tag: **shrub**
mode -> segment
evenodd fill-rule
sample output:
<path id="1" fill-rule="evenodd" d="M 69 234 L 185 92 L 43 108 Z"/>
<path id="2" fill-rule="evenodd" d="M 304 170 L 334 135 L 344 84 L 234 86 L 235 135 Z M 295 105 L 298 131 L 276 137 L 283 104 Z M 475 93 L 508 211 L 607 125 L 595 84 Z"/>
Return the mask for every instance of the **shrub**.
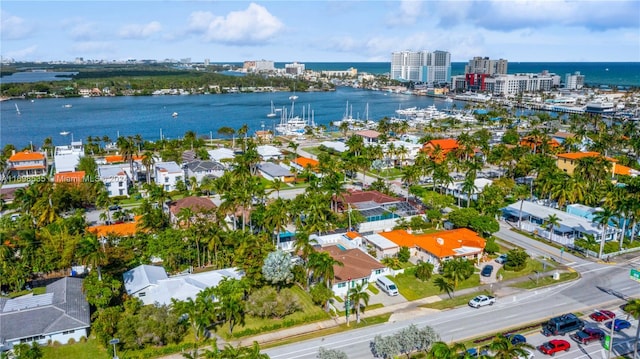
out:
<path id="1" fill-rule="evenodd" d="M 67 342 L 67 344 L 75 344 L 76 342 L 77 341 L 73 338 L 70 338 Z"/>
<path id="2" fill-rule="evenodd" d="M 415 277 L 423 281 L 428 281 L 431 277 L 433 273 L 434 265 L 428 262 L 421 262 L 416 266 L 415 273 L 414 272 Z"/>
<path id="3" fill-rule="evenodd" d="M 252 293 L 249 297 L 246 304 L 246 312 L 251 315 L 263 318 L 280 318 L 293 313 L 301 309 L 301 307 L 297 295 L 287 288 L 284 289 L 278 294 L 273 287 L 263 287 Z"/>
<path id="4" fill-rule="evenodd" d="M 312 300 L 314 304 L 321 305 L 325 303 L 331 298 L 333 297 L 333 291 L 324 284 L 322 283 L 314 285 L 311 289 L 310 293 Z"/>
<path id="5" fill-rule="evenodd" d="M 495 242 L 495 238 L 491 237 L 486 241 L 485 252 L 486 252 L 490 254 L 494 254 L 500 251 L 500 249 L 499 245 Z"/>
<path id="6" fill-rule="evenodd" d="M 520 249 L 513 249 L 508 252 L 507 256 L 507 260 L 504 266 L 505 269 L 511 271 L 519 271 L 525 268 L 527 263 L 529 256 L 524 250 Z"/>
<path id="7" fill-rule="evenodd" d="M 408 247 L 404 246 L 402 246 L 399 251 L 397 255 L 398 259 L 401 263 L 407 263 L 409 260 L 410 256 L 410 252 Z"/>

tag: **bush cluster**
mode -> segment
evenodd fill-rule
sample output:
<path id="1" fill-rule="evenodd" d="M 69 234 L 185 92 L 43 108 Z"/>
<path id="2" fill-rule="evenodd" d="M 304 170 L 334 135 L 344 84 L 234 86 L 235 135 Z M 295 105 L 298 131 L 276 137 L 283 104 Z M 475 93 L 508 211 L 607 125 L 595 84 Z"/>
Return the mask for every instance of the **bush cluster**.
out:
<path id="1" fill-rule="evenodd" d="M 251 315 L 263 318 L 282 318 L 297 311 L 301 310 L 300 302 L 296 294 L 287 288 L 283 289 L 279 293 L 272 287 L 264 287 L 257 290 L 250 295 L 246 303 L 246 312 Z"/>

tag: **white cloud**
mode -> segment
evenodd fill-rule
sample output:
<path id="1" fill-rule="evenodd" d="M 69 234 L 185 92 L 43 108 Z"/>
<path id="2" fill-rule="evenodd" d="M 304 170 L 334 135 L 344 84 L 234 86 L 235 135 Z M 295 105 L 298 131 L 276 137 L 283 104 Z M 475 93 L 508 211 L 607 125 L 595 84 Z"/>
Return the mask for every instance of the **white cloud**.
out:
<path id="1" fill-rule="evenodd" d="M 403 0 L 399 2 L 400 6 L 399 11 L 395 11 L 391 13 L 387 20 L 387 24 L 392 26 L 401 25 L 411 25 L 415 23 L 421 17 L 422 13 L 422 8 L 423 2 L 420 0 Z"/>
<path id="2" fill-rule="evenodd" d="M 115 50 L 114 46 L 111 42 L 99 41 L 86 41 L 77 43 L 72 46 L 72 51 L 83 54 L 90 53 L 96 53 L 111 52 Z"/>
<path id="3" fill-rule="evenodd" d="M 190 15 L 188 27 L 189 31 L 196 33 L 201 33 L 206 41 L 223 43 L 235 45 L 254 44 L 258 44 L 269 40 L 283 30 L 284 25 L 278 18 L 274 16 L 264 7 L 255 3 L 251 3 L 245 10 L 229 12 L 226 16 L 216 16 L 209 12 L 195 12 Z"/>
<path id="4" fill-rule="evenodd" d="M 160 23 L 156 21 L 151 22 L 146 24 L 133 24 L 125 25 L 120 29 L 119 34 L 120 38 L 135 39 L 142 39 L 147 38 L 158 32 L 162 30 L 162 27 Z"/>
<path id="5" fill-rule="evenodd" d="M 9 52 L 5 55 L 4 56 L 18 60 L 26 59 L 35 57 L 33 55 L 37 53 L 38 46 L 34 45 L 29 47 L 15 50 Z"/>
<path id="6" fill-rule="evenodd" d="M 33 31 L 33 27 L 26 23 L 26 22 L 23 18 L 16 16 L 10 14 L 5 11 L 0 11 L 0 32 L 2 40 L 16 40 L 25 38 L 29 36 Z"/>

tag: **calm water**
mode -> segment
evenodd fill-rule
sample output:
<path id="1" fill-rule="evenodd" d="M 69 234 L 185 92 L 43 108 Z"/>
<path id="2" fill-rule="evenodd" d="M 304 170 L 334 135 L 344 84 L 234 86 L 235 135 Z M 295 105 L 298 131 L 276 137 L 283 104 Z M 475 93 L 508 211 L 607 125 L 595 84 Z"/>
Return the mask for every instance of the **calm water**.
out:
<path id="1" fill-rule="evenodd" d="M 266 117 L 272 100 L 276 107 L 291 109 L 290 92 L 273 93 L 202 95 L 125 97 L 107 97 L 56 99 L 14 100 L 0 102 L 0 147 L 10 143 L 19 148 L 31 144 L 39 147 L 45 138 L 51 136 L 55 145 L 68 144 L 72 135 L 75 140 L 107 135 L 112 139 L 122 136 L 139 134 L 147 140 L 159 140 L 161 131 L 165 138 L 182 137 L 186 131 L 193 130 L 200 136 L 218 136 L 217 131 L 220 127 L 227 126 L 237 129 L 246 123 L 250 130 L 271 129 L 279 122 L 279 118 L 271 119 Z M 369 110 L 368 119 L 376 121 L 386 116 L 391 117 L 399 107 L 426 107 L 434 103 L 441 110 L 451 105 L 440 99 L 342 87 L 335 92 L 295 93 L 299 97 L 295 104 L 294 112 L 302 117 L 302 107 L 313 110 L 315 123 L 329 126 L 330 122 L 342 119 L 349 103 L 350 112 L 354 118 L 366 119 L 367 102 Z M 67 137 L 59 134 L 64 131 L 72 132 Z M 21 114 L 17 114 L 15 103 L 19 107 Z M 177 112 L 179 117 L 172 117 L 172 112 Z M 462 108 L 465 103 L 458 103 L 457 107 Z"/>

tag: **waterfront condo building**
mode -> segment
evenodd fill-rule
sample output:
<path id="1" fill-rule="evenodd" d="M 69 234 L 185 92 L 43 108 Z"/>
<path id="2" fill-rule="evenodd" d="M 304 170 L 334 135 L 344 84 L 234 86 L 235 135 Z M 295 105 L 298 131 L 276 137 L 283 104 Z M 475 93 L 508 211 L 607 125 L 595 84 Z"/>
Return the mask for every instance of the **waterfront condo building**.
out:
<path id="1" fill-rule="evenodd" d="M 431 52 L 424 50 L 419 52 L 408 51 L 396 52 L 392 53 L 391 68 L 391 79 L 402 81 L 423 82 L 429 84 L 434 84 L 449 83 L 451 75 L 451 66 L 450 53 L 446 51 L 437 51 Z"/>
<path id="2" fill-rule="evenodd" d="M 576 90 L 584 88 L 585 76 L 581 75 L 579 71 L 577 71 L 573 74 L 567 73 L 565 76 L 565 88 L 571 90 Z"/>

